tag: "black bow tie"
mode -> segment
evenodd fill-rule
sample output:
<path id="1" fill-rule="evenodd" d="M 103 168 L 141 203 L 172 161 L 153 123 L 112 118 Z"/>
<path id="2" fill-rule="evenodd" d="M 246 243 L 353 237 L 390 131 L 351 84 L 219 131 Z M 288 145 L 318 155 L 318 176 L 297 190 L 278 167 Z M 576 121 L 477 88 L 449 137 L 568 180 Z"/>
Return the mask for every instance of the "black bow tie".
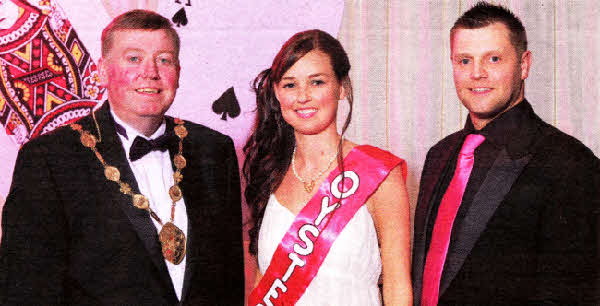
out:
<path id="1" fill-rule="evenodd" d="M 173 135 L 170 133 L 166 133 L 154 139 L 148 140 L 138 136 L 134 139 L 133 143 L 130 148 L 129 157 L 131 161 L 135 161 L 141 158 L 151 151 L 156 150 L 164 151 L 168 149 L 168 146 L 171 140 Z"/>

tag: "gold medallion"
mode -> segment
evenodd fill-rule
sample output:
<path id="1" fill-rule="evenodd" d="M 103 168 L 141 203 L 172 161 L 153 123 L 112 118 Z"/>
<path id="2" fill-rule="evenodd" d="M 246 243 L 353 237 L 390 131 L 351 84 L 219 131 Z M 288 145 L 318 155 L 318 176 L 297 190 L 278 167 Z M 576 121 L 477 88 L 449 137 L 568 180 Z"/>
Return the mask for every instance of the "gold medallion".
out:
<path id="1" fill-rule="evenodd" d="M 174 130 L 176 135 L 181 139 L 182 139 L 188 135 L 187 129 L 182 125 L 179 125 L 174 128 Z"/>
<path id="2" fill-rule="evenodd" d="M 133 205 L 138 208 L 141 209 L 148 209 L 149 205 L 149 201 L 148 200 L 144 195 L 140 194 L 136 194 L 134 195 L 133 196 Z"/>
<path id="3" fill-rule="evenodd" d="M 119 170 L 115 167 L 111 166 L 107 166 L 105 169 L 104 173 L 106 178 L 111 181 L 118 182 L 120 179 L 120 174 Z"/>
<path id="4" fill-rule="evenodd" d="M 97 142 L 95 137 L 87 132 L 83 132 L 80 137 L 80 141 L 81 141 L 83 145 L 89 148 L 94 148 Z"/>
<path id="5" fill-rule="evenodd" d="M 180 263 L 185 256 L 186 250 L 186 238 L 184 233 L 176 226 L 171 222 L 167 222 L 162 228 L 159 234 L 159 241 L 160 241 L 164 258 L 170 262 L 176 265 Z"/>
<path id="6" fill-rule="evenodd" d="M 315 183 L 314 179 L 303 183 L 304 184 L 304 188 L 307 193 L 310 193 L 314 187 Z"/>
<path id="7" fill-rule="evenodd" d="M 176 154 L 173 159 L 173 163 L 175 164 L 176 168 L 181 169 L 185 168 L 186 166 L 187 161 L 186 160 L 181 154 Z"/>
<path id="8" fill-rule="evenodd" d="M 181 190 L 178 185 L 173 185 L 169 190 L 169 194 L 173 202 L 176 202 L 180 200 L 182 196 L 182 194 Z"/>
<path id="9" fill-rule="evenodd" d="M 159 234 L 159 238 L 164 258 L 174 264 L 179 264 L 185 256 L 186 250 L 186 238 L 184 233 L 172 223 L 174 218 L 176 202 L 182 198 L 182 191 L 178 185 L 184 177 L 180 170 L 185 167 L 187 162 L 182 153 L 183 147 L 182 140 L 188 133 L 181 119 L 176 118 L 175 123 L 179 125 L 175 127 L 175 132 L 179 138 L 179 151 L 174 158 L 173 162 L 177 169 L 173 174 L 174 184 L 169 190 L 169 194 L 173 202 L 171 209 L 171 221 L 164 224 Z M 80 124 L 70 124 L 71 128 L 80 133 L 80 140 L 83 145 L 91 149 L 95 154 L 97 158 L 104 167 L 104 174 L 107 179 L 115 182 L 119 185 L 121 193 L 131 196 L 133 206 L 139 209 L 147 210 L 150 216 L 162 225 L 162 221 L 149 206 L 149 201 L 143 194 L 134 194 L 131 187 L 128 183 L 120 181 L 120 172 L 116 167 L 106 164 L 102 156 L 95 146 L 100 140 L 88 132 L 83 130 Z M 99 139 L 101 139 L 100 131 L 96 121 Z"/>

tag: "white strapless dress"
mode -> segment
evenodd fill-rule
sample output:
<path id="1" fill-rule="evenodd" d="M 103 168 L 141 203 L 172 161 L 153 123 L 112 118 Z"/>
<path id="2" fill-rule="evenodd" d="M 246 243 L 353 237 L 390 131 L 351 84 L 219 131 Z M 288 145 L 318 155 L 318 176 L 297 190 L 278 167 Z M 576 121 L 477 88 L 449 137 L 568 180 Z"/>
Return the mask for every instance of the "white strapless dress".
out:
<path id="1" fill-rule="evenodd" d="M 373 221 L 366 205 L 363 205 L 345 227 L 333 244 L 317 274 L 306 290 L 304 294 L 295 305 L 318 306 L 323 305 L 358 306 L 381 305 L 381 301 L 378 286 L 378 281 L 382 268 L 377 236 Z M 267 205 L 259 234 L 258 245 L 258 262 L 260 271 L 264 275 L 270 263 L 272 257 L 281 240 L 295 219 L 294 214 L 278 202 L 275 196 L 271 195 Z"/>

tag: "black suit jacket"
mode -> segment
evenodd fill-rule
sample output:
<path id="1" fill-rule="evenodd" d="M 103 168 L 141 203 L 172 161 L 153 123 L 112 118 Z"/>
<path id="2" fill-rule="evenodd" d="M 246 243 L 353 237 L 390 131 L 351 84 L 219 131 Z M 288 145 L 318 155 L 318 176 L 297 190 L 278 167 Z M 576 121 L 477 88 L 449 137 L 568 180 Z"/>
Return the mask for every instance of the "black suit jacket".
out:
<path id="1" fill-rule="evenodd" d="M 600 162 L 589 149 L 574 138 L 543 122 L 525 100 L 527 117 L 509 145 L 512 155 L 504 147 L 494 161 L 467 211 L 458 214 L 455 220 L 450 244 L 440 284 L 440 305 L 471 305 L 576 304 L 596 304 L 598 297 L 598 234 L 599 230 L 598 213 L 600 205 Z M 431 215 L 435 200 L 443 191 L 438 185 L 444 168 L 461 144 L 466 132 L 460 131 L 445 138 L 429 150 L 422 174 L 415 220 L 412 273 L 415 305 L 420 305 L 424 267 L 428 247 L 426 243 L 426 228 L 435 220 Z"/>
<path id="2" fill-rule="evenodd" d="M 52 305 L 57 304 L 96 305 L 174 305 L 178 303 L 162 253 L 156 230 L 147 212 L 133 207 L 131 197 L 121 193 L 117 184 L 106 179 L 103 168 L 91 150 L 80 143 L 79 134 L 68 127 L 62 127 L 49 134 L 34 139 L 22 147 L 18 156 L 11 188 L 4 207 L 0 267 L 0 304 Z M 244 297 L 244 282 L 240 188 L 237 158 L 231 138 L 200 125 L 185 122 L 189 134 L 183 141 L 183 154 L 188 162 L 182 172 L 184 177 L 180 185 L 188 214 L 187 256 L 181 305 L 242 305 Z M 109 106 L 107 102 L 95 113 L 101 132 L 101 142 L 96 145 L 106 162 L 121 170 L 121 180 L 130 184 L 135 192 L 140 192 L 115 129 Z M 93 118 L 89 116 L 77 122 L 87 131 L 97 134 Z M 166 117 L 168 130 L 174 125 L 172 118 Z M 170 150 L 171 156 L 178 150 L 176 144 Z"/>

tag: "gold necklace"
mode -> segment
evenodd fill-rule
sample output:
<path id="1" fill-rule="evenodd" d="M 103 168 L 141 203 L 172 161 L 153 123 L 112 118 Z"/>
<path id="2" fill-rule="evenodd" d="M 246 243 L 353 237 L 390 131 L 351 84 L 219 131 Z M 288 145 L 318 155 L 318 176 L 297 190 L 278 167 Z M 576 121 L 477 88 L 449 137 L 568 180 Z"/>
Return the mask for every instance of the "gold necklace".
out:
<path id="1" fill-rule="evenodd" d="M 80 134 L 80 140 L 83 145 L 91 149 L 104 168 L 104 174 L 107 179 L 116 183 L 120 186 L 120 192 L 132 197 L 132 205 L 139 209 L 148 211 L 151 217 L 157 221 L 162 227 L 159 233 L 159 238 L 164 258 L 176 265 L 181 263 L 186 253 L 186 238 L 184 233 L 173 223 L 174 219 L 176 202 L 182 198 L 182 192 L 179 185 L 183 178 L 181 170 L 186 167 L 186 160 L 182 154 L 183 145 L 182 140 L 187 136 L 188 132 L 184 125 L 184 121 L 178 118 L 174 119 L 176 125 L 174 129 L 175 133 L 179 138 L 178 153 L 174 156 L 173 160 L 176 170 L 173 175 L 174 181 L 174 185 L 168 190 L 172 201 L 170 221 L 165 224 L 162 221 L 150 207 L 148 199 L 144 195 L 134 193 L 130 185 L 120 180 L 120 172 L 117 168 L 106 163 L 96 146 L 101 140 L 101 136 L 99 127 L 93 111 L 92 115 L 97 129 L 99 139 L 85 130 L 83 130 L 81 125 L 74 123 L 69 126 Z"/>
<path id="2" fill-rule="evenodd" d="M 309 194 L 313 189 L 315 184 L 315 180 L 319 178 L 326 170 L 330 168 L 334 160 L 335 160 L 339 153 L 339 147 L 338 150 L 334 155 L 330 158 L 326 167 L 320 171 L 314 176 L 307 179 L 305 179 L 299 176 L 295 168 L 295 160 L 296 146 L 294 146 L 292 158 L 292 168 L 294 176 L 302 183 L 303 183 L 305 191 Z M 343 142 L 343 137 L 341 141 Z"/>

